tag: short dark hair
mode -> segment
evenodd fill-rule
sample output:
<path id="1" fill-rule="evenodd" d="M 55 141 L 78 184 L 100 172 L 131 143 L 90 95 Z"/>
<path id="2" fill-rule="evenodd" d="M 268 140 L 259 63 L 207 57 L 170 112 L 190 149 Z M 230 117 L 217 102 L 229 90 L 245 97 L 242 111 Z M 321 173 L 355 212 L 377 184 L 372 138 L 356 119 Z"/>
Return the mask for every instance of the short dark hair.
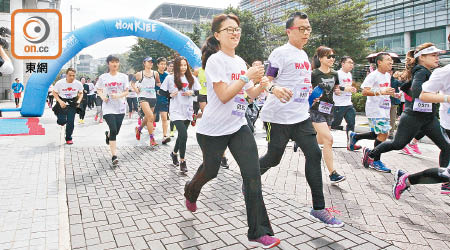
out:
<path id="1" fill-rule="evenodd" d="M 66 70 L 66 74 L 68 74 L 69 71 L 73 71 L 72 72 L 76 73 L 76 70 L 74 68 L 70 68 L 70 67 Z"/>
<path id="2" fill-rule="evenodd" d="M 120 61 L 119 58 L 113 55 L 109 55 L 106 59 L 106 63 L 109 64 L 109 62 L 114 61 Z"/>
<path id="3" fill-rule="evenodd" d="M 286 22 L 286 29 L 288 29 L 292 27 L 293 25 L 294 19 L 297 17 L 301 19 L 308 19 L 308 15 L 306 13 L 297 11 L 297 12 L 292 13 Z"/>
<path id="4" fill-rule="evenodd" d="M 167 59 L 164 57 L 161 57 L 157 58 L 157 64 L 158 64 L 164 61 L 167 62 Z"/>
<path id="5" fill-rule="evenodd" d="M 343 56 L 340 61 L 341 64 L 345 63 L 348 59 L 352 59 L 352 57 L 348 56 Z"/>
<path id="6" fill-rule="evenodd" d="M 385 56 L 389 56 L 390 57 L 389 53 L 385 52 L 381 52 L 376 56 L 375 60 L 375 63 L 378 68 L 378 61 L 383 61 Z"/>

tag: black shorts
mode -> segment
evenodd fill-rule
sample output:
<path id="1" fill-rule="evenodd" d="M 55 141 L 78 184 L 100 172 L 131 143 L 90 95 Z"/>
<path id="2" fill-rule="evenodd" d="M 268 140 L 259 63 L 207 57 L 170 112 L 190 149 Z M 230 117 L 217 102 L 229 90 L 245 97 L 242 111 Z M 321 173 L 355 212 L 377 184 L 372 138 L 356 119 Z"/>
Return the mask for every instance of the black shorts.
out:
<path id="1" fill-rule="evenodd" d="M 310 109 L 310 115 L 312 122 L 317 123 L 321 123 L 326 122 L 328 126 L 331 126 L 333 119 L 333 112 L 330 114 L 323 113 L 316 110 Z"/>
<path id="2" fill-rule="evenodd" d="M 152 109 L 153 108 L 156 106 L 157 99 L 155 98 L 149 98 L 143 97 L 139 97 L 138 99 L 139 103 L 144 102 L 150 103 L 149 104 Z"/>
<path id="3" fill-rule="evenodd" d="M 155 109 L 155 113 L 164 112 L 169 112 L 169 105 L 170 104 L 166 103 L 157 102 L 156 105 Z"/>
<path id="4" fill-rule="evenodd" d="M 281 124 L 266 122 L 263 123 L 266 128 L 267 136 L 267 140 L 271 146 L 278 148 L 284 148 L 289 140 L 294 140 L 299 137 L 310 135 L 316 135 L 316 131 L 312 125 L 312 122 L 310 118 L 306 120 L 298 123 L 292 124 Z"/>
<path id="5" fill-rule="evenodd" d="M 199 94 L 198 97 L 198 102 L 207 102 L 207 95 L 203 95 Z"/>

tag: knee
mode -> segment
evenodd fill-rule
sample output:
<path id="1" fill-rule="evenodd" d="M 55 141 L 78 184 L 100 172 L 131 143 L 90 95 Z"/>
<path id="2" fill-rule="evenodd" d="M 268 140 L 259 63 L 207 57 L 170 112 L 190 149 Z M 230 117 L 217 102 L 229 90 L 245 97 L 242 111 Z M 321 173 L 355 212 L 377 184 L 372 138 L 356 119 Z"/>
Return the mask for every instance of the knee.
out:
<path id="1" fill-rule="evenodd" d="M 267 161 L 267 164 L 269 168 L 272 167 L 277 166 L 281 161 L 283 154 L 284 153 L 282 149 L 277 149 L 273 150 L 269 150 L 267 153 L 263 158 L 264 159 Z"/>
<path id="2" fill-rule="evenodd" d="M 317 146 L 313 146 L 308 150 L 304 151 L 304 153 L 306 160 L 315 162 L 319 162 L 319 165 L 322 157 L 322 154 L 320 149 L 317 144 Z"/>

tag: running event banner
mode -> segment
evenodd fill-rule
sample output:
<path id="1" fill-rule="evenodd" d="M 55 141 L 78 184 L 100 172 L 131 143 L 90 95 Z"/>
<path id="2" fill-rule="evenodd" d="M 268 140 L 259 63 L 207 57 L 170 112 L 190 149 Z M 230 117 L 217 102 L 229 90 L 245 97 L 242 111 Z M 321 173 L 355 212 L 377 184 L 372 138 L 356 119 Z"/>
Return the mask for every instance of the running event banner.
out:
<path id="1" fill-rule="evenodd" d="M 128 36 L 133 36 L 145 38 L 158 41 L 176 51 L 182 56 L 186 57 L 190 65 L 194 68 L 201 67 L 201 51 L 188 37 L 175 29 L 163 23 L 153 20 L 142 19 L 133 17 L 126 17 L 113 19 L 101 20 L 76 30 L 66 35 L 63 39 L 63 49 L 60 57 L 56 59 L 40 61 L 43 63 L 47 63 L 48 71 L 44 74 L 33 73 L 28 81 L 23 100 L 21 111 L 21 116 L 32 117 L 41 117 L 44 111 L 48 88 L 60 71 L 62 67 L 80 51 L 85 48 L 96 43 L 109 38 Z"/>

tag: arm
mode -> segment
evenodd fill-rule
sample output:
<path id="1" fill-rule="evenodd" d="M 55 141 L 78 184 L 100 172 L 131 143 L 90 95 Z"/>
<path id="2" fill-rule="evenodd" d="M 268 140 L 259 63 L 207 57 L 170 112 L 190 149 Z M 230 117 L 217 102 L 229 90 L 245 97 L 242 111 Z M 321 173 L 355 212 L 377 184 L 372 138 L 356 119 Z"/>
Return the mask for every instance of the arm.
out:
<path id="1" fill-rule="evenodd" d="M 260 96 L 260 94 L 264 92 L 266 88 L 269 84 L 269 79 L 268 77 L 265 77 L 261 78 L 260 84 L 257 85 L 251 88 L 247 89 L 246 94 L 252 99 L 254 99 Z"/>
<path id="2" fill-rule="evenodd" d="M 157 71 L 155 77 L 155 82 L 156 86 L 161 87 L 161 84 L 159 74 Z"/>
<path id="3" fill-rule="evenodd" d="M 52 92 L 52 93 L 55 99 L 59 104 L 62 107 L 60 108 L 65 108 L 66 106 L 65 102 L 62 101 L 58 93 L 58 91 L 57 93 L 54 89 Z"/>
<path id="4" fill-rule="evenodd" d="M 140 93 L 140 89 L 137 87 L 136 86 L 136 82 L 132 81 L 134 82 L 131 82 L 131 87 L 138 95 Z"/>
<path id="5" fill-rule="evenodd" d="M 112 95 L 112 99 L 119 99 L 127 96 L 129 92 L 127 87 L 122 93 L 118 94 L 114 94 Z"/>
<path id="6" fill-rule="evenodd" d="M 411 88 L 413 98 L 419 98 L 420 95 L 422 91 L 422 85 L 427 79 L 427 73 L 428 73 L 425 69 L 421 69 L 420 71 L 415 74 L 414 75 Z"/>
<path id="7" fill-rule="evenodd" d="M 450 103 L 450 95 L 445 95 L 438 93 L 434 93 L 422 91 L 422 92 L 419 97 L 420 100 L 424 102 L 433 103 L 446 103 L 444 102 Z"/>

